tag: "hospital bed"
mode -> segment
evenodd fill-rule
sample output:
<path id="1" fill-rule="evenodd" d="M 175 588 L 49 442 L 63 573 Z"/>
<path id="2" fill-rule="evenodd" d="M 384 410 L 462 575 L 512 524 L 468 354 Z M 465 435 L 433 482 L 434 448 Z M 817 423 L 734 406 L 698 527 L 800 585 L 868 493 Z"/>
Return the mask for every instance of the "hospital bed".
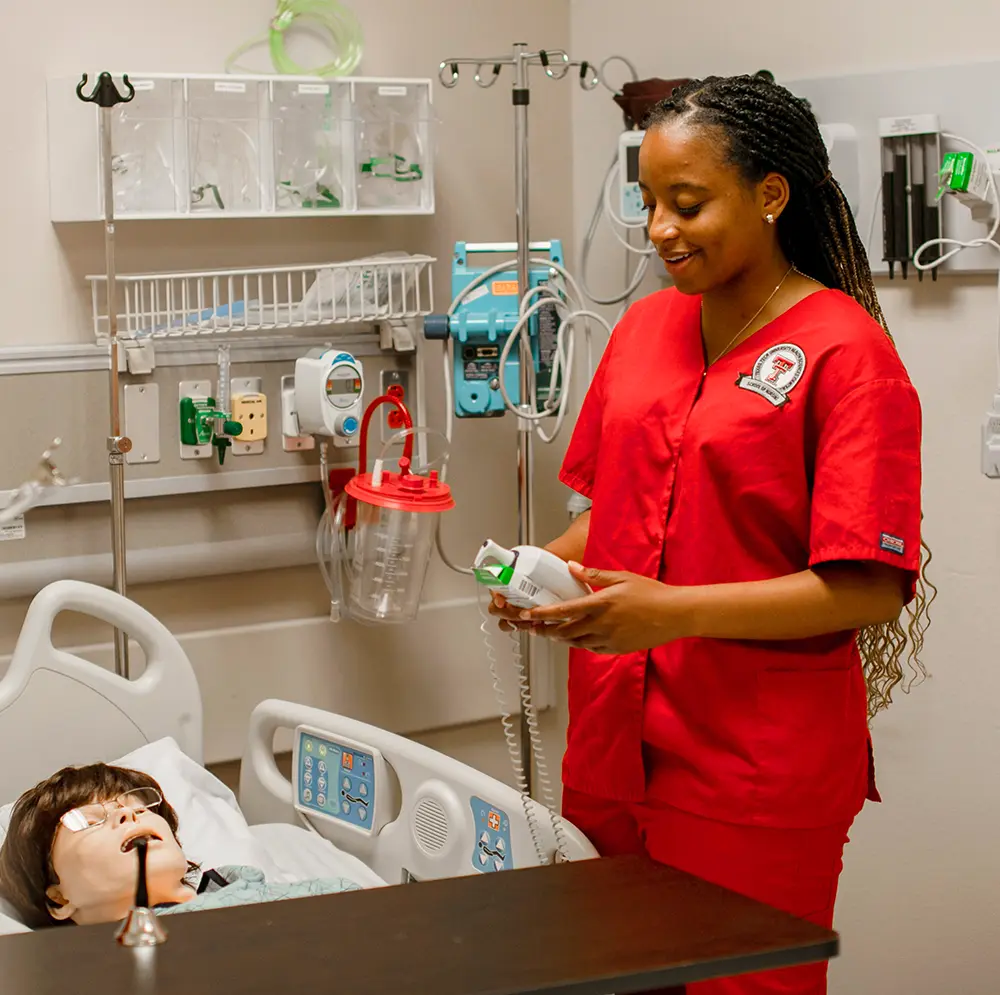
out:
<path id="1" fill-rule="evenodd" d="M 252 712 L 237 801 L 226 787 L 203 768 L 203 708 L 196 676 L 180 644 L 162 624 L 140 606 L 108 590 L 78 581 L 59 581 L 40 591 L 30 606 L 8 670 L 0 684 L 0 838 L 5 831 L 11 804 L 22 792 L 61 767 L 99 761 L 116 762 L 142 769 L 158 779 L 180 818 L 180 839 L 189 857 L 205 866 L 252 864 L 278 880 L 342 875 L 365 887 L 477 874 L 596 856 L 595 850 L 579 830 L 504 784 L 453 759 L 380 728 L 303 705 L 269 699 Z M 65 610 L 93 616 L 122 630 L 142 649 L 146 668 L 131 681 L 52 645 L 53 620 Z M 283 728 L 293 732 L 292 780 L 281 774 L 274 757 L 275 734 Z M 4 908 L 0 933 L 23 930 Z"/>

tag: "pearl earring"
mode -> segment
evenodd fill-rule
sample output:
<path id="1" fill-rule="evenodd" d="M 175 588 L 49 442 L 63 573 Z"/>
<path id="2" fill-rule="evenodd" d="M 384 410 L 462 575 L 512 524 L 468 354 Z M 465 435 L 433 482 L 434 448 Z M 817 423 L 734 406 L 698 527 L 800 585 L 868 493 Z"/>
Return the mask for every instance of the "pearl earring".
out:
<path id="1" fill-rule="evenodd" d="M 773 214 L 769 213 L 766 216 L 766 221 L 769 225 L 773 225 L 775 220 Z"/>

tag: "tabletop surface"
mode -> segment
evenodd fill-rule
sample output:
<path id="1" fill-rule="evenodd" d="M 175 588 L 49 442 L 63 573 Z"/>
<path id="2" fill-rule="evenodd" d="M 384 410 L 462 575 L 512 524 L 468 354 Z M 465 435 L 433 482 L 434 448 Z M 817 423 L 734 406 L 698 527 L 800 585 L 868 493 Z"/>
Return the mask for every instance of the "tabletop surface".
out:
<path id="1" fill-rule="evenodd" d="M 234 993 L 342 992 L 357 995 L 510 995 L 558 990 L 563 995 L 610 995 L 816 961 L 834 956 L 839 948 L 836 934 L 641 857 L 619 857 L 218 910 L 161 917 L 169 938 L 162 946 L 142 951 L 123 949 L 114 942 L 114 925 L 56 928 L 0 938 L 0 988 L 18 995 L 65 995 L 66 991 L 138 995 L 228 995 Z"/>

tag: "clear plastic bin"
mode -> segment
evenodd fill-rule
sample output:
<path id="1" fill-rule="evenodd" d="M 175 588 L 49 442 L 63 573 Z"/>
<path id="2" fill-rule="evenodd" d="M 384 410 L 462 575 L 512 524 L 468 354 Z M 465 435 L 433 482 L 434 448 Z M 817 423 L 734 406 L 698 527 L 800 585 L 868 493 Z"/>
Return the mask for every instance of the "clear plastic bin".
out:
<path id="1" fill-rule="evenodd" d="M 172 213 L 183 207 L 182 173 L 184 139 L 183 128 L 183 84 L 180 80 L 158 79 L 134 79 L 135 97 L 131 102 L 119 105 L 113 116 L 113 176 L 116 216 Z"/>
<path id="2" fill-rule="evenodd" d="M 261 156 L 262 142 L 261 107 L 267 98 L 266 83 L 253 81 L 192 79 L 188 81 L 189 213 L 256 213 L 262 210 Z"/>
<path id="3" fill-rule="evenodd" d="M 355 196 L 351 175 L 351 97 L 349 84 L 334 82 L 289 82 L 277 81 L 272 84 L 271 116 L 273 133 L 275 208 L 277 212 L 328 211 L 352 210 Z"/>
<path id="4" fill-rule="evenodd" d="M 398 83 L 354 82 L 354 101 L 358 208 L 362 210 L 383 209 L 387 211 L 428 210 L 433 206 L 433 179 L 430 128 L 431 111 L 429 86 L 424 83 Z"/>

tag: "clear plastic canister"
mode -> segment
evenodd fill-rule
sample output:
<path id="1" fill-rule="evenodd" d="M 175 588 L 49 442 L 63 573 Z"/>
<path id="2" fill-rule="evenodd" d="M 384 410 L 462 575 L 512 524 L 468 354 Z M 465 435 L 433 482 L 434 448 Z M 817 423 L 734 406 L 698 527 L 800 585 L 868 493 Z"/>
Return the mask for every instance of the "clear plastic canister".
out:
<path id="1" fill-rule="evenodd" d="M 436 514 L 387 508 L 359 501 L 354 536 L 349 607 L 350 616 L 361 622 L 405 622 L 413 620 L 417 615 L 423 585 L 430 560 L 438 518 Z"/>

